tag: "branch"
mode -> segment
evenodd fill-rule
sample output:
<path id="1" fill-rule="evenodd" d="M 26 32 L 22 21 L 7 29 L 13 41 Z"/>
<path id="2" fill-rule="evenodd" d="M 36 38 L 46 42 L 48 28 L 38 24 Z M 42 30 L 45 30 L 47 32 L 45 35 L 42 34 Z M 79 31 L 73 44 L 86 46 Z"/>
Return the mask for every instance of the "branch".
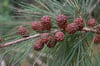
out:
<path id="1" fill-rule="evenodd" d="M 96 33 L 98 32 L 94 29 L 89 28 L 85 27 L 84 27 L 82 31 L 91 32 Z"/>
<path id="2" fill-rule="evenodd" d="M 31 38 L 35 38 L 39 36 L 40 36 L 40 34 L 36 34 L 25 38 L 19 39 L 15 41 L 9 42 L 4 44 L 0 44 L 0 48 L 8 46 L 13 45 L 20 42 L 31 39 Z"/>
<path id="3" fill-rule="evenodd" d="M 42 34 L 37 34 L 24 38 L 19 39 L 15 41 L 9 42 L 4 44 L 0 44 L 0 48 L 6 47 L 12 45 L 13 45 L 20 42 L 31 39 L 31 38 L 35 38 L 40 36 Z M 54 33 L 58 31 L 59 30 L 53 30 L 55 31 L 51 31 L 50 33 Z"/>
<path id="4" fill-rule="evenodd" d="M 40 34 L 36 34 L 25 38 L 19 39 L 15 41 L 9 42 L 4 44 L 0 44 L 0 48 L 6 47 L 12 45 L 13 45 L 20 42 L 31 39 L 31 38 L 35 38 L 40 36 Z M 84 27 L 82 31 L 91 32 L 95 33 L 98 32 L 94 29 L 89 28 L 85 27 Z M 50 33 L 54 33 L 60 30 L 53 30 L 55 31 L 51 31 Z"/>

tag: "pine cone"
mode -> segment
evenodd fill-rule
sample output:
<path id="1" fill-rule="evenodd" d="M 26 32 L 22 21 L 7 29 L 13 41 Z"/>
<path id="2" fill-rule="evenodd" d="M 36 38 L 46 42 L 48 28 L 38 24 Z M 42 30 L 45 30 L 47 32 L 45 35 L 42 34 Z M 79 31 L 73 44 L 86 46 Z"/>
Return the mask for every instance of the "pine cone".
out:
<path id="1" fill-rule="evenodd" d="M 49 33 L 44 33 L 41 35 L 41 39 L 43 40 L 40 40 L 44 43 L 46 43 L 50 40 L 51 36 L 50 37 Z"/>
<path id="2" fill-rule="evenodd" d="M 95 33 L 100 34 L 100 26 L 98 26 L 100 25 L 96 26 L 96 30 L 97 32 Z"/>
<path id="3" fill-rule="evenodd" d="M 83 19 L 81 18 L 77 18 L 74 20 L 74 24 L 75 23 L 79 26 L 79 30 L 82 30 L 85 24 Z"/>
<path id="4" fill-rule="evenodd" d="M 17 31 L 19 35 L 23 36 L 24 38 L 29 36 L 29 32 L 25 27 L 21 26 L 17 29 L 19 30 Z"/>
<path id="5" fill-rule="evenodd" d="M 52 28 L 52 24 L 51 20 L 49 16 L 43 16 L 41 19 L 41 23 L 45 31 L 46 30 L 50 30 Z"/>
<path id="6" fill-rule="evenodd" d="M 40 31 L 44 30 L 43 29 L 42 25 L 39 23 L 35 21 L 36 22 L 33 22 L 31 26 L 33 30 Z"/>
<path id="7" fill-rule="evenodd" d="M 97 34 L 94 38 L 94 43 L 100 43 L 100 36 L 98 35 Z"/>
<path id="8" fill-rule="evenodd" d="M 66 28 L 66 32 L 69 34 L 73 34 L 80 29 L 79 28 L 79 27 L 76 23 L 73 23 L 69 24 Z"/>
<path id="9" fill-rule="evenodd" d="M 58 32 L 54 35 L 54 39 L 58 40 L 56 41 L 60 41 L 64 40 L 64 33 L 62 32 Z"/>
<path id="10" fill-rule="evenodd" d="M 41 39 L 38 39 L 35 43 L 33 47 L 35 49 L 33 50 L 39 51 L 43 49 L 44 45 L 45 44 L 41 42 Z"/>
<path id="11" fill-rule="evenodd" d="M 65 31 L 65 27 L 68 25 L 67 21 L 67 17 L 64 15 L 59 15 L 56 20 L 57 23 L 60 29 L 64 29 Z"/>
<path id="12" fill-rule="evenodd" d="M 92 18 L 88 20 L 88 25 L 89 27 L 93 27 L 97 24 L 95 20 L 95 19 Z"/>
<path id="13" fill-rule="evenodd" d="M 2 40 L 0 36 L 0 38 L 0 43 Z"/>
<path id="14" fill-rule="evenodd" d="M 57 42 L 57 40 L 53 38 L 48 42 L 47 47 L 52 48 L 54 48 Z"/>

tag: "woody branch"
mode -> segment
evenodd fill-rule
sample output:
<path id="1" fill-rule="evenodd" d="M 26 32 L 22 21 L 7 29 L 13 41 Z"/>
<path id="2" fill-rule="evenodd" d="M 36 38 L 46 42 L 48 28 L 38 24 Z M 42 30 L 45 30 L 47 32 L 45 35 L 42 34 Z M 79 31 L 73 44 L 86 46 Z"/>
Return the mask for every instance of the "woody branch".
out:
<path id="1" fill-rule="evenodd" d="M 12 45 L 16 44 L 20 42 L 28 40 L 32 38 L 35 38 L 40 36 L 40 34 L 34 34 L 36 35 L 32 35 L 28 37 L 19 39 L 15 41 L 9 42 L 4 44 L 0 44 L 0 48 L 6 47 Z M 94 29 L 92 29 L 85 27 L 84 27 L 82 31 L 91 32 L 95 33 L 98 32 Z M 50 33 L 58 32 L 57 31 L 59 30 L 55 30 Z"/>

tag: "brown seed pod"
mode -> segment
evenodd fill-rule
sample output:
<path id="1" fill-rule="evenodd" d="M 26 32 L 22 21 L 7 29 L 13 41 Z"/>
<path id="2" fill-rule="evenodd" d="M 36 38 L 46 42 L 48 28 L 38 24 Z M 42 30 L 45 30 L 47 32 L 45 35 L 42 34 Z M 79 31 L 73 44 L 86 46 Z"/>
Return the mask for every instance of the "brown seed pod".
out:
<path id="1" fill-rule="evenodd" d="M 57 40 L 53 38 L 51 39 L 50 39 L 47 45 L 47 47 L 52 48 L 54 48 L 57 42 Z"/>
<path id="2" fill-rule="evenodd" d="M 51 20 L 49 16 L 43 16 L 41 19 L 41 23 L 45 31 L 46 30 L 50 30 L 52 28 L 52 24 Z"/>
<path id="3" fill-rule="evenodd" d="M 60 41 L 64 40 L 64 36 L 65 37 L 63 32 L 58 32 L 54 35 L 54 39 L 58 40 L 56 41 Z"/>
<path id="4" fill-rule="evenodd" d="M 79 30 L 82 30 L 85 24 L 84 20 L 81 18 L 77 18 L 74 20 L 74 24 L 75 23 L 79 26 Z"/>
<path id="5" fill-rule="evenodd" d="M 94 38 L 94 43 L 100 43 L 100 36 L 98 35 L 97 34 Z"/>
<path id="6" fill-rule="evenodd" d="M 65 15 L 59 15 L 56 20 L 57 23 L 59 28 L 62 29 L 66 29 L 64 28 L 68 25 L 67 18 Z"/>
<path id="7" fill-rule="evenodd" d="M 33 50 L 39 51 L 43 49 L 44 45 L 41 41 L 41 39 L 38 39 L 35 43 L 33 47 L 35 49 Z"/>
<path id="8" fill-rule="evenodd" d="M 41 41 L 44 43 L 46 43 L 50 40 L 51 36 L 50 37 L 49 33 L 43 33 L 41 36 Z"/>
<path id="9" fill-rule="evenodd" d="M 80 29 L 79 28 L 79 27 L 76 23 L 73 23 L 69 24 L 66 28 L 66 32 L 69 34 L 73 34 Z"/>
<path id="10" fill-rule="evenodd" d="M 35 21 L 34 21 L 31 26 L 33 30 L 40 31 L 44 30 L 43 29 L 42 25 L 39 23 Z"/>
<path id="11" fill-rule="evenodd" d="M 2 40 L 0 36 L 0 38 L 0 43 Z"/>
<path id="12" fill-rule="evenodd" d="M 94 27 L 97 23 L 95 19 L 92 18 L 88 20 L 88 26 L 90 27 Z"/>
<path id="13" fill-rule="evenodd" d="M 24 37 L 28 37 L 29 36 L 29 32 L 25 27 L 21 26 L 17 29 L 19 30 L 17 31 L 19 35 L 23 36 Z"/>

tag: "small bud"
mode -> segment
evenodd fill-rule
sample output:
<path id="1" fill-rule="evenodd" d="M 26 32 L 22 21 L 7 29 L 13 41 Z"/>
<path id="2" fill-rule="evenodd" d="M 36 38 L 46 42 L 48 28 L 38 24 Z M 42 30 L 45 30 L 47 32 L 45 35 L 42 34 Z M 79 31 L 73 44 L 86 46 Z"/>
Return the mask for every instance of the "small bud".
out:
<path id="1" fill-rule="evenodd" d="M 94 38 L 94 43 L 100 43 L 100 36 L 98 35 L 97 34 Z"/>
<path id="2" fill-rule="evenodd" d="M 79 28 L 79 27 L 76 23 L 73 23 L 69 24 L 66 28 L 66 32 L 69 34 L 73 34 L 80 29 Z"/>
<path id="3" fill-rule="evenodd" d="M 23 36 L 24 37 L 28 37 L 29 36 L 29 32 L 25 27 L 21 26 L 17 29 L 19 30 L 17 31 L 19 35 Z"/>
<path id="4" fill-rule="evenodd" d="M 52 28 L 52 24 L 51 20 L 49 16 L 43 16 L 41 19 L 41 23 L 45 31 L 46 30 L 50 30 Z"/>
<path id="5" fill-rule="evenodd" d="M 77 18 L 74 20 L 74 24 L 75 23 L 79 26 L 79 30 L 82 30 L 85 24 L 83 19 L 81 18 Z"/>
<path id="6" fill-rule="evenodd" d="M 98 26 L 100 25 L 96 26 L 96 30 L 97 32 L 95 33 L 100 34 L 100 26 Z"/>
<path id="7" fill-rule="evenodd" d="M 33 30 L 40 31 L 44 30 L 43 29 L 42 25 L 39 23 L 35 21 L 36 22 L 33 22 L 31 26 Z"/>
<path id="8" fill-rule="evenodd" d="M 50 37 L 49 33 L 43 33 L 41 36 L 41 41 L 44 43 L 46 43 L 50 40 L 51 36 Z"/>
<path id="9" fill-rule="evenodd" d="M 67 17 L 64 15 L 59 15 L 56 20 L 57 23 L 59 28 L 62 29 L 66 30 L 65 29 L 65 28 L 68 24 L 67 21 Z"/>
<path id="10" fill-rule="evenodd" d="M 63 32 L 58 32 L 54 35 L 54 39 L 58 40 L 56 41 L 60 41 L 64 40 L 64 36 L 65 37 Z"/>
<path id="11" fill-rule="evenodd" d="M 44 45 L 41 41 L 41 39 L 38 39 L 35 43 L 33 47 L 35 49 L 33 50 L 39 51 L 43 49 Z"/>
<path id="12" fill-rule="evenodd" d="M 48 42 L 47 47 L 52 48 L 54 48 L 57 42 L 57 40 L 53 38 Z"/>

